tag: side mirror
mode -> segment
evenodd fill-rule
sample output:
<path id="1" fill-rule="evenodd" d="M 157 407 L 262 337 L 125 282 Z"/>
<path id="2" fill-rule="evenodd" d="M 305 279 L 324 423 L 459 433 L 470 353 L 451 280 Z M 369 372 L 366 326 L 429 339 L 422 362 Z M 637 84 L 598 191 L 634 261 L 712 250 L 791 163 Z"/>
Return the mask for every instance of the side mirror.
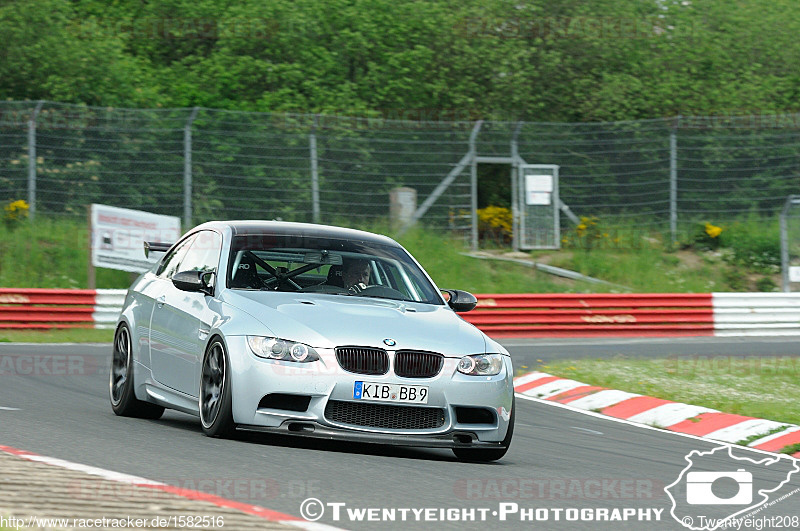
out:
<path id="1" fill-rule="evenodd" d="M 143 244 L 145 257 L 148 258 L 151 252 L 156 252 L 165 253 L 171 248 L 172 244 L 168 243 L 156 242 L 152 242 L 144 241 Z"/>
<path id="2" fill-rule="evenodd" d="M 442 290 L 449 296 L 448 305 L 456 312 L 462 313 L 471 311 L 477 304 L 477 300 L 475 296 L 468 292 L 460 290 Z"/>
<path id="3" fill-rule="evenodd" d="M 173 274 L 172 282 L 175 287 L 180 290 L 190 292 L 201 292 L 207 295 L 213 295 L 213 283 L 214 273 L 202 271 L 184 271 Z"/>

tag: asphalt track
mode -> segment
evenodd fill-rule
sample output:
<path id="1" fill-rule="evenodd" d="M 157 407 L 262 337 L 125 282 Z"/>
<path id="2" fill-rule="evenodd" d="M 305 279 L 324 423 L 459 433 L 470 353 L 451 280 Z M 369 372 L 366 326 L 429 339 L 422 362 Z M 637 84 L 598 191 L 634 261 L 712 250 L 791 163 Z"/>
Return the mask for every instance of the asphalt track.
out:
<path id="1" fill-rule="evenodd" d="M 301 503 L 311 496 L 325 503 L 345 503 L 341 520 L 333 521 L 330 506 L 320 522 L 348 529 L 400 528 L 479 529 L 490 527 L 518 529 L 685 529 L 670 517 L 671 500 L 662 489 L 677 479 L 686 465 L 685 456 L 693 450 L 707 451 L 719 445 L 655 429 L 646 429 L 534 401 L 517 398 L 517 425 L 511 450 L 502 461 L 490 464 L 460 463 L 446 450 L 407 449 L 245 434 L 233 441 L 204 438 L 196 418 L 169 411 L 158 422 L 115 417 L 106 398 L 110 345 L 34 345 L 0 344 L 0 444 L 202 491 L 298 516 Z M 551 359 L 577 357 L 703 355 L 796 355 L 800 350 L 800 340 L 718 339 L 693 340 L 505 340 L 518 366 Z M 366 508 L 436 508 L 461 510 L 476 508 L 476 521 L 438 521 L 421 524 L 412 522 L 351 522 L 344 510 Z M 593 522 L 555 521 L 557 508 L 662 509 L 661 521 Z M 494 513 L 501 503 L 516 503 L 522 509 L 551 509 L 548 521 L 520 522 L 520 513 L 510 513 L 504 523 Z M 800 515 L 799 493 L 762 511 L 758 516 L 792 517 Z M 75 495 L 103 502 L 126 495 L 124 486 L 117 492 L 96 492 L 75 486 Z M 762 459 L 764 455 L 741 448 L 736 455 Z M 787 493 L 800 486 L 795 478 L 778 493 Z M 730 463 L 720 459 L 720 470 L 730 469 Z"/>

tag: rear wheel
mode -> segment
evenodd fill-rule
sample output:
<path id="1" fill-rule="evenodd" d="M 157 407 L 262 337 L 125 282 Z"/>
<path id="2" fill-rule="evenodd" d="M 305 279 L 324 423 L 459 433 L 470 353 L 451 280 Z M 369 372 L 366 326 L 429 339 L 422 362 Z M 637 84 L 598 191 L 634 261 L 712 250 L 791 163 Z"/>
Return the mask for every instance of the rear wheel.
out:
<path id="1" fill-rule="evenodd" d="M 199 405 L 202 428 L 205 434 L 212 437 L 229 437 L 234 433 L 236 425 L 233 421 L 229 363 L 229 359 L 225 347 L 221 340 L 217 338 L 209 346 L 204 357 L 201 376 Z"/>
<path id="2" fill-rule="evenodd" d="M 121 324 L 115 334 L 112 356 L 112 364 L 109 385 L 110 398 L 112 409 L 117 415 L 123 416 L 152 419 L 157 419 L 161 417 L 164 411 L 164 407 L 138 400 L 135 396 L 134 389 L 131 334 L 126 324 Z"/>
<path id="3" fill-rule="evenodd" d="M 514 428 L 515 416 L 515 398 L 513 398 L 510 418 L 507 432 L 502 444 L 504 448 L 493 449 L 471 448 L 453 448 L 453 451 L 457 458 L 464 461 L 481 462 L 487 462 L 499 460 L 506 454 L 510 446 Z"/>

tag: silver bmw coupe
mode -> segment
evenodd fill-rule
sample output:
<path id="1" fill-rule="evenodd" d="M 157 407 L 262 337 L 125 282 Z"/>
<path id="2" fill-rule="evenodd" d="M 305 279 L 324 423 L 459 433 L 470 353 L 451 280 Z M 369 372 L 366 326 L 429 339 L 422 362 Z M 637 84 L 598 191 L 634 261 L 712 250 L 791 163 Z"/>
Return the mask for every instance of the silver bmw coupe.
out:
<path id="1" fill-rule="evenodd" d="M 209 222 L 191 229 L 177 243 L 145 242 L 146 252 L 165 252 L 152 269 L 139 277 L 129 289 L 116 327 L 110 383 L 110 402 L 116 415 L 158 419 L 166 407 L 198 416 L 204 433 L 216 437 L 231 436 L 237 429 L 395 445 L 451 448 L 458 458 L 473 461 L 499 460 L 510 446 L 515 418 L 511 357 L 503 347 L 456 315 L 476 306 L 475 296 L 460 290 L 440 291 L 415 259 L 393 239 L 373 233 L 322 225 L 268 221 Z"/>

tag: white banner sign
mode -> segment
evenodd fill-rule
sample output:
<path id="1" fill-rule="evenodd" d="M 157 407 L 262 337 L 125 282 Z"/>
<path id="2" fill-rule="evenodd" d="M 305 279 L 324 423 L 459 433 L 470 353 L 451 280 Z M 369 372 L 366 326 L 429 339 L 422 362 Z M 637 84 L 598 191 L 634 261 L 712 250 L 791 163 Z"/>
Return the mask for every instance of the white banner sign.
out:
<path id="1" fill-rule="evenodd" d="M 145 272 L 160 258 L 160 254 L 146 258 L 144 254 L 143 241 L 174 243 L 180 236 L 180 218 L 173 216 L 159 215 L 141 211 L 96 204 L 91 204 L 92 241 L 91 252 L 92 264 L 96 267 L 101 267 L 134 272 Z"/>
<path id="2" fill-rule="evenodd" d="M 554 189 L 553 182 L 553 176 L 549 175 L 525 175 L 526 201 L 526 205 L 547 205 L 551 204 L 551 195 Z"/>

